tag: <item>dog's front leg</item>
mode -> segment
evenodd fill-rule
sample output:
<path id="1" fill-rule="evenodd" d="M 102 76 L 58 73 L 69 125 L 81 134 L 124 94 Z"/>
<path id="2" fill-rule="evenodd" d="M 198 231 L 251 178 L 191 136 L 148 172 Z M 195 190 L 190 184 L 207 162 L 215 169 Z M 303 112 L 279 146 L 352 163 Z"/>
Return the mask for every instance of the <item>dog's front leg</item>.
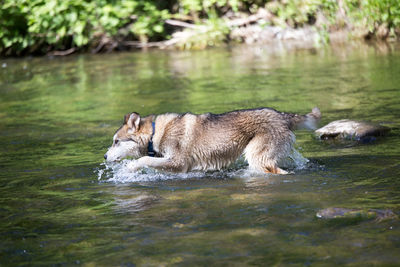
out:
<path id="1" fill-rule="evenodd" d="M 183 167 L 184 165 L 178 162 L 168 158 L 162 158 L 145 156 L 128 164 L 128 168 L 133 171 L 136 171 L 145 167 L 155 168 L 156 169 L 170 171 L 176 172 L 180 172 L 185 171 Z"/>

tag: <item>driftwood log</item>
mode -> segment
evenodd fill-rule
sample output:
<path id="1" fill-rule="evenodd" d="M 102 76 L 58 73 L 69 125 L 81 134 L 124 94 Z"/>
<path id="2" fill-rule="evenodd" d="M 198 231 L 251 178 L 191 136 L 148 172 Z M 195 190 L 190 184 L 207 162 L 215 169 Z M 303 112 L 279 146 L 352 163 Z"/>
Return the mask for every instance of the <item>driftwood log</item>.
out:
<path id="1" fill-rule="evenodd" d="M 319 138 L 324 140 L 329 139 L 340 139 L 361 140 L 370 137 L 374 137 L 383 136 L 387 134 L 390 130 L 390 128 L 377 124 L 366 122 L 344 119 L 331 122 L 323 127 L 315 131 L 315 133 Z"/>

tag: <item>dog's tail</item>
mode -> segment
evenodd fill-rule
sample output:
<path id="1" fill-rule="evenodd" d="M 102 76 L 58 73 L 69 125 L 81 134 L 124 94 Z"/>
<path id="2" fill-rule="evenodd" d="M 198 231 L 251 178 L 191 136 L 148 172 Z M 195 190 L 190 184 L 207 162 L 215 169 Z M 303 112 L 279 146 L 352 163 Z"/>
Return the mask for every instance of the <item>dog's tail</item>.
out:
<path id="1" fill-rule="evenodd" d="M 283 113 L 283 114 L 285 118 L 288 122 L 289 123 L 289 127 L 291 130 L 304 129 L 315 130 L 320 119 L 322 115 L 318 107 L 314 107 L 311 112 L 305 115 L 301 115 L 289 113 Z"/>

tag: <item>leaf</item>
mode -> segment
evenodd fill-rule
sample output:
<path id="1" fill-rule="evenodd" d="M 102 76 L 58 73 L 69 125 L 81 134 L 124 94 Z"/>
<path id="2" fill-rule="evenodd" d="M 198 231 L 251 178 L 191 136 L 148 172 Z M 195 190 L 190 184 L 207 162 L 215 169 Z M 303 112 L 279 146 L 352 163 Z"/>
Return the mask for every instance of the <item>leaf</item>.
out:
<path id="1" fill-rule="evenodd" d="M 156 25 L 153 27 L 153 31 L 158 32 L 156 33 L 161 33 L 163 30 L 163 26 L 161 25 Z"/>

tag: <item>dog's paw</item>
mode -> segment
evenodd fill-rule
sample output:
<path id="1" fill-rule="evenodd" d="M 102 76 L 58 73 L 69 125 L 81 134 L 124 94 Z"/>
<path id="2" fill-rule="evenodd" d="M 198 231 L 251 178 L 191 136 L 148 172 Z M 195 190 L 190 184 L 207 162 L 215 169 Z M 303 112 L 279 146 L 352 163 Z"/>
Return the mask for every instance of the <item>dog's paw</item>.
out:
<path id="1" fill-rule="evenodd" d="M 277 168 L 277 170 L 276 174 L 278 174 L 285 175 L 291 173 L 287 171 L 280 168 Z"/>
<path id="2" fill-rule="evenodd" d="M 128 170 L 132 172 L 134 172 L 138 171 L 141 167 L 138 160 L 134 160 L 130 162 L 127 165 Z"/>

